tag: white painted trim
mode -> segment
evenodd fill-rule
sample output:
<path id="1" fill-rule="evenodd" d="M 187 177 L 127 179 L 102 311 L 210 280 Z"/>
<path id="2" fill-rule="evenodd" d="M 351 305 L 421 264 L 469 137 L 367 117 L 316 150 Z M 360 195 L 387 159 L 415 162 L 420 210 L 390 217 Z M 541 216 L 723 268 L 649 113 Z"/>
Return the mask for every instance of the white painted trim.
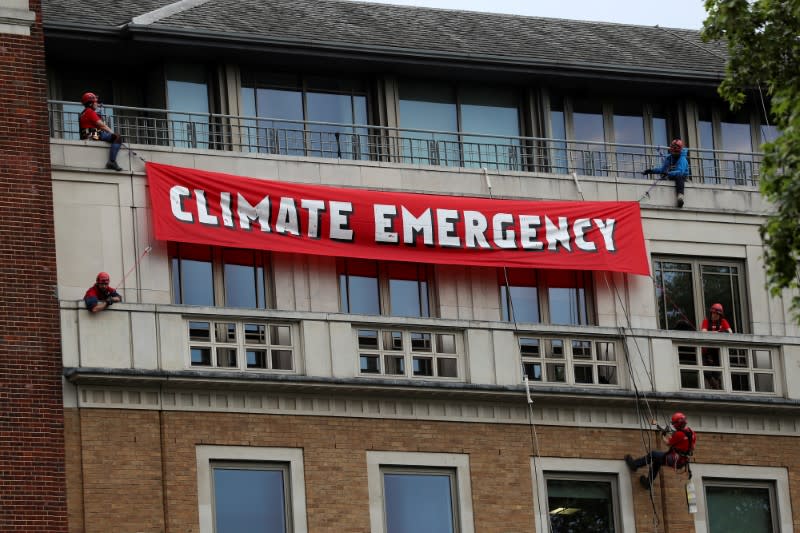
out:
<path id="1" fill-rule="evenodd" d="M 624 461 L 620 460 L 610 460 L 559 458 L 546 457 L 542 458 L 531 457 L 531 468 L 533 491 L 533 510 L 535 518 L 536 531 L 547 531 L 543 525 L 549 521 L 547 493 L 544 477 L 545 472 L 559 472 L 578 474 L 605 474 L 617 477 L 617 494 L 619 499 L 617 505 L 621 522 L 619 532 L 624 533 L 636 533 L 635 520 L 630 473 Z"/>
<path id="2" fill-rule="evenodd" d="M 135 17 L 131 21 L 132 24 L 141 25 L 147 25 L 152 24 L 173 15 L 207 3 L 210 0 L 180 0 L 154 10 Z"/>
<path id="3" fill-rule="evenodd" d="M 778 530 L 783 533 L 789 533 L 793 531 L 792 511 L 787 469 L 782 467 L 769 467 L 726 465 L 692 463 L 691 467 L 695 483 L 697 499 L 697 511 L 694 524 L 696 533 L 708 533 L 707 512 L 704 485 L 705 478 L 733 481 L 740 480 L 744 482 L 751 481 L 767 481 L 775 484 L 774 490 L 777 503 Z"/>
<path id="4" fill-rule="evenodd" d="M 458 514 L 460 525 L 459 533 L 474 533 L 473 512 L 471 494 L 469 455 L 463 454 L 408 452 L 366 451 L 369 497 L 371 533 L 385 533 L 384 499 L 382 478 L 380 470 L 382 466 L 394 466 L 452 468 L 456 470 L 456 478 L 458 498 Z"/>
<path id="5" fill-rule="evenodd" d="M 200 533 L 214 533 L 213 519 L 212 470 L 211 461 L 247 461 L 284 462 L 289 464 L 291 505 L 293 533 L 307 533 L 307 525 L 303 457 L 302 449 L 291 448 L 203 445 L 197 445 L 196 450 L 197 472 L 198 508 Z"/>

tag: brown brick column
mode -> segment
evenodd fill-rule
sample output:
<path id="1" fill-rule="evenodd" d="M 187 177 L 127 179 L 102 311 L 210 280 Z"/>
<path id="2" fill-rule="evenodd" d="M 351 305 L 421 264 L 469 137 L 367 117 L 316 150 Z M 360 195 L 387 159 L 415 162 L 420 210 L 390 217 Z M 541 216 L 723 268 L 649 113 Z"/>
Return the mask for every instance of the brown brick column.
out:
<path id="1" fill-rule="evenodd" d="M 9 32 L 0 31 L 0 496 L 0 531 L 58 532 L 67 530 L 64 464 L 64 449 L 59 316 L 56 292 L 56 266 L 46 89 L 46 78 L 40 0 L 31 0 L 29 7 L 14 0 L 0 0 L 0 6 L 12 11 L 15 22 Z"/>

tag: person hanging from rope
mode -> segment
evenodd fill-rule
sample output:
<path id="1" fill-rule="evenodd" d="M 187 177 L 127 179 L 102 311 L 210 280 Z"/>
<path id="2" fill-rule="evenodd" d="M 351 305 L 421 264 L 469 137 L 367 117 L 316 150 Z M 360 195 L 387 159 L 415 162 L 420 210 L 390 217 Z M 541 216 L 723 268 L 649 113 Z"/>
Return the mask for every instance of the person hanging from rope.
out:
<path id="1" fill-rule="evenodd" d="M 122 145 L 122 137 L 114 132 L 104 121 L 98 111 L 100 104 L 99 96 L 91 92 L 87 92 L 82 95 L 81 99 L 84 109 L 79 116 L 80 140 L 98 140 L 111 143 L 109 160 L 106 164 L 106 168 L 117 171 L 124 170 L 118 164 L 116 159 Z"/>
<path id="2" fill-rule="evenodd" d="M 710 308 L 710 316 L 704 318 L 701 327 L 701 331 L 705 332 L 708 331 L 715 332 L 734 333 L 730 325 L 724 316 L 723 306 L 719 303 L 714 303 Z"/>
<path id="3" fill-rule="evenodd" d="M 109 286 L 110 280 L 109 274 L 105 272 L 99 272 L 96 277 L 96 283 L 85 292 L 84 299 L 85 305 L 90 312 L 95 313 L 102 311 L 109 307 L 114 303 L 122 302 L 122 297 L 114 288 Z"/>
<path id="4" fill-rule="evenodd" d="M 671 418 L 672 431 L 667 428 L 656 427 L 661 431 L 662 440 L 670 448 L 666 452 L 655 450 L 644 456 L 634 460 L 631 455 L 625 455 L 624 460 L 633 472 L 646 465 L 650 465 L 650 475 L 640 475 L 640 483 L 645 489 L 650 489 L 653 480 L 655 480 L 662 465 L 667 465 L 677 469 L 687 466 L 694 451 L 697 437 L 696 433 L 688 426 L 686 416 L 680 412 L 675 412 Z"/>
<path id="5" fill-rule="evenodd" d="M 664 159 L 660 167 L 656 167 L 644 170 L 641 175 L 659 174 L 662 179 L 669 179 L 675 182 L 676 188 L 676 203 L 677 207 L 682 208 L 684 204 L 684 196 L 685 182 L 689 175 L 688 149 L 684 148 L 684 142 L 679 138 L 672 140 L 668 149 L 669 153 Z"/>

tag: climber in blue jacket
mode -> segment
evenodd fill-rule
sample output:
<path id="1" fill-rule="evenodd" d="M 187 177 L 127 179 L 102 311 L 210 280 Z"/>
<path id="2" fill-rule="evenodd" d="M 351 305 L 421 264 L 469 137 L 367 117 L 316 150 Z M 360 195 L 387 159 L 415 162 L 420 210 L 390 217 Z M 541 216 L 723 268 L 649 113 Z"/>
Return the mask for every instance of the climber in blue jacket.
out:
<path id="1" fill-rule="evenodd" d="M 669 153 L 664 159 L 660 167 L 643 170 L 641 175 L 660 174 L 661 179 L 669 179 L 675 182 L 676 186 L 676 191 L 677 207 L 681 208 L 684 204 L 684 190 L 685 182 L 689 175 L 688 153 L 688 149 L 684 148 L 684 142 L 679 138 L 672 140 L 668 149 Z"/>

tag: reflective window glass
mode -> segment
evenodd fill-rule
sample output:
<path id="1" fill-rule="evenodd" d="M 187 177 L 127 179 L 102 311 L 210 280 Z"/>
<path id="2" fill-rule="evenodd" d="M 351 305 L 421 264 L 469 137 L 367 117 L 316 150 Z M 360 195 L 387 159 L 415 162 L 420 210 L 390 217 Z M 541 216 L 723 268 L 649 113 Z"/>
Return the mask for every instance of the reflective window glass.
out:
<path id="1" fill-rule="evenodd" d="M 554 479 L 548 478 L 546 482 L 547 486 L 548 513 L 550 517 L 550 532 L 555 533 L 569 533 L 581 531 L 605 532 L 610 533 L 619 530 L 616 523 L 614 493 L 611 481 L 595 481 L 576 479 Z"/>
<path id="2" fill-rule="evenodd" d="M 569 169 L 566 142 L 560 142 L 566 140 L 566 130 L 565 117 L 562 99 L 555 97 L 551 97 L 550 122 L 551 132 L 551 136 L 554 140 L 551 145 L 548 155 L 549 159 L 550 172 L 557 173 L 567 173 Z"/>
<path id="3" fill-rule="evenodd" d="M 588 311 L 586 297 L 586 280 L 585 273 L 566 271 L 548 271 L 545 275 L 545 282 L 548 292 L 548 301 L 550 320 L 550 324 L 575 325 L 588 325 Z"/>
<path id="4" fill-rule="evenodd" d="M 284 468 L 266 469 L 254 469 L 227 467 L 213 467 L 214 521 L 217 532 L 234 533 L 283 533 L 289 531 L 287 516 L 287 501 L 286 472 Z"/>
<path id="5" fill-rule="evenodd" d="M 516 138 L 520 135 L 519 122 L 518 98 L 512 90 L 508 89 L 485 87 L 462 87 L 459 92 L 461 123 L 460 130 L 466 133 L 480 133 L 484 135 L 497 135 L 497 137 L 463 135 L 464 166 L 496 168 L 519 168 L 521 164 L 520 141 Z"/>
<path id="6" fill-rule="evenodd" d="M 461 159 L 460 148 L 457 135 L 437 132 L 458 132 L 458 123 L 454 89 L 446 84 L 424 81 L 403 80 L 399 84 L 399 125 L 404 130 L 433 130 L 433 132 L 413 131 L 401 131 L 402 151 L 407 162 L 440 165 L 460 165 Z"/>
<path id="7" fill-rule="evenodd" d="M 179 304 L 213 306 L 214 302 L 213 272 L 212 267 L 211 248 L 207 246 L 170 243 L 170 250 L 172 273 L 173 303 Z"/>
<path id="8" fill-rule="evenodd" d="M 709 484 L 705 488 L 709 528 L 709 533 L 728 533 L 738 531 L 753 533 L 774 533 L 771 487 L 718 485 Z"/>
<path id="9" fill-rule="evenodd" d="M 659 325 L 661 329 L 695 330 L 697 322 L 695 314 L 692 264 L 664 261 L 656 261 L 654 265 L 656 289 L 656 294 L 658 301 Z"/>
<path id="10" fill-rule="evenodd" d="M 573 117 L 574 138 L 578 141 L 589 141 L 593 144 L 575 145 L 579 150 L 575 164 L 578 172 L 585 175 L 604 175 L 607 166 L 605 148 L 601 143 L 605 142 L 602 107 L 599 101 L 577 100 L 574 102 Z"/>
<path id="11" fill-rule="evenodd" d="M 417 473 L 385 472 L 383 476 L 386 524 L 387 533 L 417 533 L 422 532 L 451 533 L 456 531 L 454 508 L 454 475 L 446 470 L 439 473 Z"/>
<path id="12" fill-rule="evenodd" d="M 209 104 L 208 89 L 205 66 L 197 65 L 185 65 L 173 64 L 166 67 L 167 87 L 167 108 L 170 112 L 168 116 L 171 137 L 176 146 L 192 148 L 208 148 L 209 138 Z"/>
<path id="13" fill-rule="evenodd" d="M 225 306 L 230 307 L 265 308 L 264 268 L 257 259 L 261 254 L 246 250 L 237 250 L 225 249 L 223 253 L 223 271 L 225 291 Z"/>
<path id="14" fill-rule="evenodd" d="M 380 303 L 378 283 L 377 262 L 348 260 L 339 262 L 339 274 L 340 306 L 342 311 L 350 313 L 380 315 Z"/>

